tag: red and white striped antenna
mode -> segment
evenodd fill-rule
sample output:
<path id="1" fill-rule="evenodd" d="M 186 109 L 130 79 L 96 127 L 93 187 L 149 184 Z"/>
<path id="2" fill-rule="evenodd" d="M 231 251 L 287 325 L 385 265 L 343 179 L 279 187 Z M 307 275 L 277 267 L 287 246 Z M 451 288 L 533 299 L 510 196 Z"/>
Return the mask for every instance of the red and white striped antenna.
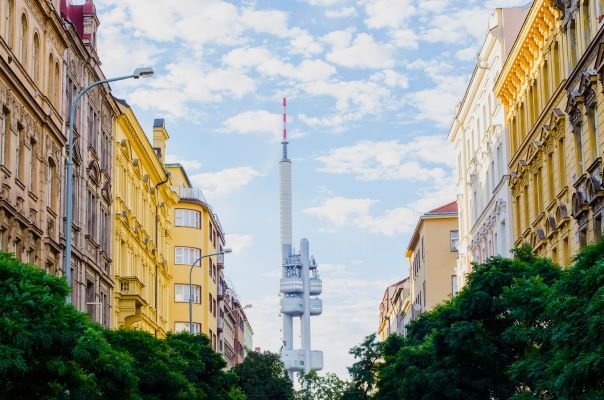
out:
<path id="1" fill-rule="evenodd" d="M 283 97 L 283 138 L 282 142 L 283 150 L 283 160 L 287 160 L 287 146 L 288 142 L 287 141 L 287 101 L 285 97 Z"/>

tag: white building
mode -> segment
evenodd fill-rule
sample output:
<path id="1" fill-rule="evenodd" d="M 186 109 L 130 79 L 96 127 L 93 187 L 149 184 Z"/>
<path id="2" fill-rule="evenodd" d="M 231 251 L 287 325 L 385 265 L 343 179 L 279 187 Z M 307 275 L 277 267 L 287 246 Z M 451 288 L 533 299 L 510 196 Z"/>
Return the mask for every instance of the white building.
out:
<path id="1" fill-rule="evenodd" d="M 457 190 L 459 213 L 459 246 L 456 272 L 459 288 L 463 287 L 467 273 L 471 271 L 472 261 L 480 262 L 490 256 L 499 255 L 508 256 L 513 243 L 512 237 L 511 196 L 508 185 L 508 142 L 504 126 L 504 108 L 494 96 L 493 89 L 503 63 L 512 47 L 529 8 L 530 7 L 498 8 L 490 15 L 487 35 L 477 58 L 477 63 L 464 97 L 457 107 L 449 135 L 449 141 L 454 144 L 457 155 Z"/>

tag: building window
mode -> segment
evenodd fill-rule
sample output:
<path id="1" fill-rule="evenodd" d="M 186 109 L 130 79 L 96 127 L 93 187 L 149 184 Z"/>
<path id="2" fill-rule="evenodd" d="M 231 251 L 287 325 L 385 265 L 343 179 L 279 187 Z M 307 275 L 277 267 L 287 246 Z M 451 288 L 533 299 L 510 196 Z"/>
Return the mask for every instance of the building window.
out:
<path id="1" fill-rule="evenodd" d="M 587 245 L 587 226 L 583 226 L 585 227 L 580 228 L 579 233 L 579 245 L 581 249 Z"/>
<path id="2" fill-rule="evenodd" d="M 459 231 L 457 230 L 454 230 L 450 231 L 450 250 L 453 252 L 457 252 L 459 247 Z"/>
<path id="3" fill-rule="evenodd" d="M 577 60 L 577 51 L 578 53 L 577 45 L 577 41 L 576 24 L 575 20 L 570 21 L 569 34 L 569 38 L 570 66 L 569 70 L 572 70 L 576 64 Z"/>
<path id="4" fill-rule="evenodd" d="M 560 186 L 559 191 L 566 185 L 566 170 L 565 159 L 564 138 L 560 138 L 558 145 L 558 174 L 560 182 Z"/>
<path id="5" fill-rule="evenodd" d="M 553 69 L 554 77 L 553 81 L 556 86 L 560 81 L 560 54 L 559 45 L 557 41 L 554 45 L 553 50 Z M 555 85 L 554 87 L 553 91 L 554 89 L 555 91 Z"/>
<path id="6" fill-rule="evenodd" d="M 175 226 L 184 227 L 190 227 L 198 229 L 201 229 L 201 213 L 198 211 L 186 209 L 175 209 Z"/>
<path id="7" fill-rule="evenodd" d="M 585 169 L 583 151 L 583 126 L 580 122 L 574 129 L 575 149 L 577 164 L 576 166 L 578 175 L 582 175 L 584 173 Z"/>
<path id="8" fill-rule="evenodd" d="M 0 164 L 5 164 L 5 160 L 7 159 L 7 152 L 9 151 L 8 147 L 10 131 L 10 113 L 6 108 L 2 108 L 2 114 L 0 124 Z"/>
<path id="9" fill-rule="evenodd" d="M 54 65 L 54 61 L 53 56 L 52 54 L 49 55 L 48 68 L 48 78 L 47 87 L 48 97 L 53 100 L 54 90 L 53 76 L 52 66 Z"/>
<path id="10" fill-rule="evenodd" d="M 175 247 L 175 264 L 187 265 L 191 265 L 197 261 L 198 261 L 201 256 L 201 250 L 197 248 L 183 247 Z"/>
<path id="11" fill-rule="evenodd" d="M 27 69 L 28 41 L 28 24 L 26 15 L 22 13 L 21 22 L 21 28 L 19 48 L 20 53 L 19 57 L 24 68 Z"/>
<path id="12" fill-rule="evenodd" d="M 589 46 L 591 34 L 590 19 L 590 11 L 589 13 L 590 4 L 589 0 L 584 0 L 582 8 L 582 20 L 583 42 L 583 47 L 585 50 Z"/>
<path id="13" fill-rule="evenodd" d="M 452 296 L 455 296 L 458 292 L 458 284 L 457 277 L 456 275 L 452 275 L 451 278 L 451 292 Z"/>
<path id="14" fill-rule="evenodd" d="M 37 32 L 35 32 L 33 38 L 33 71 L 34 81 L 39 84 L 40 78 L 40 49 L 39 36 Z"/>
<path id="15" fill-rule="evenodd" d="M 549 153 L 548 155 L 547 162 L 548 184 L 548 201 L 554 200 L 553 199 L 555 195 L 554 180 L 553 153 Z"/>
<path id="16" fill-rule="evenodd" d="M 538 168 L 537 172 L 533 175 L 533 182 L 534 194 L 533 192 L 534 200 L 534 210 L 535 214 L 539 214 L 541 210 L 543 204 L 542 181 L 541 177 L 542 173 L 542 168 Z"/>
<path id="17" fill-rule="evenodd" d="M 593 157 L 592 161 L 599 157 L 600 149 L 598 137 L 597 116 L 597 109 L 595 105 L 588 108 L 587 114 L 589 126 L 590 142 L 592 154 Z"/>
<path id="18" fill-rule="evenodd" d="M 594 217 L 594 240 L 597 242 L 601 240 L 602 236 L 602 214 L 598 214 L 598 215 Z"/>
<path id="19" fill-rule="evenodd" d="M 94 240 L 96 239 L 97 225 L 97 200 L 94 194 L 89 190 L 87 190 L 87 235 Z"/>
<path id="20" fill-rule="evenodd" d="M 49 157 L 48 162 L 48 166 L 46 184 L 46 202 L 48 207 L 56 211 L 58 199 L 57 198 L 57 177 L 56 166 L 53 159 Z"/>
<path id="21" fill-rule="evenodd" d="M 58 109 L 59 108 L 61 103 L 60 102 L 60 95 L 61 81 L 59 64 L 56 60 L 55 62 L 54 73 L 54 80 L 53 78 L 54 87 L 53 96 Z"/>
<path id="22" fill-rule="evenodd" d="M 175 284 L 175 302 L 189 302 L 190 288 L 188 284 Z M 193 303 L 197 304 L 201 304 L 201 286 L 197 285 L 192 285 L 193 299 Z"/>
<path id="23" fill-rule="evenodd" d="M 29 191 L 35 193 L 37 187 L 36 183 L 37 177 L 37 159 L 36 155 L 37 151 L 37 143 L 32 139 L 30 143 L 30 148 L 28 164 L 29 168 L 29 174 L 28 187 Z"/>
<path id="24" fill-rule="evenodd" d="M 189 322 L 175 322 L 175 331 L 176 333 L 185 332 L 189 332 L 190 328 L 190 326 Z M 193 334 L 200 334 L 201 330 L 201 324 L 197 323 L 193 323 L 192 326 Z"/>
<path id="25" fill-rule="evenodd" d="M 23 127 L 19 125 L 18 130 L 18 134 L 15 149 L 15 175 L 19 180 L 23 182 L 22 172 L 23 170 L 23 163 L 24 151 L 23 140 L 24 136 Z"/>
<path id="26" fill-rule="evenodd" d="M 524 228 L 525 230 L 529 228 L 530 224 L 530 220 L 529 199 L 529 191 L 528 186 L 524 186 L 524 217 L 525 217 L 524 224 Z"/>
<path id="27" fill-rule="evenodd" d="M 14 4 L 14 0 L 8 0 L 6 4 L 5 17 L 5 30 L 4 34 L 8 44 L 10 48 L 13 46 L 14 36 L 14 31 L 13 27 L 14 23 L 14 11 L 15 7 Z"/>

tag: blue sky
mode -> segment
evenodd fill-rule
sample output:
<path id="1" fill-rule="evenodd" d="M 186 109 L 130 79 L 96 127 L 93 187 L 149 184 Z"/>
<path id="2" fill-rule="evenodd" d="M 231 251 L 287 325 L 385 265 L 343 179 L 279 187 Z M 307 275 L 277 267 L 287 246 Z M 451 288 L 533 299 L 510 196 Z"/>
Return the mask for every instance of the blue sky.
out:
<path id="1" fill-rule="evenodd" d="M 119 82 L 112 87 L 115 94 L 128 100 L 149 135 L 153 118 L 164 117 L 171 136 L 167 153 L 171 162 L 183 162 L 196 185 L 201 186 L 221 218 L 233 254 L 226 259 L 226 272 L 244 303 L 254 303 L 248 314 L 255 331 L 255 345 L 278 352 L 281 337 L 279 311 L 278 161 L 280 156 L 281 97 L 288 97 L 290 156 L 293 160 L 294 242 L 307 236 L 324 280 L 324 314 L 312 319 L 313 348 L 324 351 L 326 370 L 344 375 L 352 360 L 347 350 L 377 329 L 379 304 L 385 287 L 406 275 L 408 261 L 403 257 L 409 237 L 419 214 L 455 199 L 453 176 L 455 158 L 446 138 L 454 107 L 462 95 L 486 31 L 488 13 L 495 7 L 526 4 L 517 0 L 282 0 L 278 1 L 160 0 L 96 0 L 100 20 L 99 51 L 106 76 L 121 75 L 145 64 L 155 67 L 156 76 L 148 80 Z"/>

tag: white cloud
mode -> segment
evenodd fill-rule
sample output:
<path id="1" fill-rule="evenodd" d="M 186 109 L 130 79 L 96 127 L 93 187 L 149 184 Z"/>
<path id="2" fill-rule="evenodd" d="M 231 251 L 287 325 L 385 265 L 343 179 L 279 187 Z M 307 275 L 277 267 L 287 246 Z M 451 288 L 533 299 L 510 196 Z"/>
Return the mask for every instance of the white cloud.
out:
<path id="1" fill-rule="evenodd" d="M 393 70 L 385 70 L 371 75 L 369 79 L 373 81 L 380 82 L 384 83 L 386 86 L 391 87 L 407 88 L 409 86 L 409 82 L 407 77 Z"/>
<path id="2" fill-rule="evenodd" d="M 195 186 L 201 187 L 210 202 L 219 197 L 223 197 L 240 189 L 249 184 L 255 178 L 261 176 L 260 172 L 252 167 L 234 167 L 215 172 L 202 173 L 190 175 L 190 179 Z"/>
<path id="3" fill-rule="evenodd" d="M 472 61 L 477 59 L 477 52 L 476 48 L 472 47 L 462 49 L 458 50 L 455 54 L 456 58 L 462 61 Z"/>
<path id="4" fill-rule="evenodd" d="M 462 44 L 468 42 L 473 43 L 483 38 L 486 34 L 488 20 L 488 16 L 491 10 L 484 8 L 466 8 L 454 11 L 431 16 L 427 27 L 422 29 L 421 36 L 422 40 L 429 42 Z"/>
<path id="5" fill-rule="evenodd" d="M 381 215 L 371 215 L 370 210 L 378 201 L 374 199 L 364 198 L 348 198 L 337 196 L 328 198 L 319 205 L 305 209 L 304 213 L 315 216 L 332 224 L 339 226 L 354 226 L 370 233 L 388 236 L 409 232 L 415 222 L 416 213 L 412 210 L 406 207 L 387 210 Z"/>
<path id="6" fill-rule="evenodd" d="M 258 47 L 254 48 L 238 48 L 231 51 L 223 57 L 223 62 L 229 66 L 234 68 L 245 69 L 254 69 L 258 72 L 266 76 L 273 77 L 281 77 L 301 81 L 318 81 L 325 80 L 337 72 L 335 67 L 321 60 L 312 60 L 306 59 L 296 66 L 292 64 L 284 62 L 275 56 L 267 49 Z"/>
<path id="7" fill-rule="evenodd" d="M 241 19 L 245 26 L 250 28 L 258 33 L 266 33 L 281 37 L 285 37 L 289 34 L 288 29 L 288 16 L 285 12 L 273 10 L 261 11 L 251 9 L 247 9 L 242 12 Z"/>
<path id="8" fill-rule="evenodd" d="M 255 90 L 256 86 L 255 81 L 241 71 L 233 68 L 215 69 L 193 59 L 179 59 L 170 64 L 166 65 L 165 70 L 161 72 L 161 79 L 153 78 L 141 88 L 135 88 L 128 98 L 133 103 L 144 109 L 160 110 L 176 117 L 192 117 L 195 108 L 189 103 L 197 103 L 220 102 L 225 98 L 239 99 Z"/>
<path id="9" fill-rule="evenodd" d="M 343 8 L 331 10 L 326 10 L 325 12 L 325 16 L 329 18 L 342 18 L 351 17 L 356 15 L 356 11 L 354 7 L 343 7 Z"/>
<path id="10" fill-rule="evenodd" d="M 394 64 L 393 51 L 389 45 L 376 42 L 374 38 L 370 34 L 364 33 L 359 33 L 348 47 L 335 47 L 327 54 L 326 59 L 336 64 L 350 68 L 358 68 L 362 69 L 367 68 L 371 69 L 380 68 L 391 68 Z"/>
<path id="11" fill-rule="evenodd" d="M 370 28 L 378 29 L 383 28 L 400 28 L 403 23 L 410 17 L 414 15 L 417 11 L 411 0 L 364 0 L 367 17 L 365 20 L 366 25 Z"/>
<path id="12" fill-rule="evenodd" d="M 345 3 L 349 0 L 304 0 L 307 2 L 312 5 L 321 6 L 331 6 L 343 3 Z"/>
<path id="13" fill-rule="evenodd" d="M 231 249 L 234 255 L 240 255 L 244 250 L 252 245 L 253 241 L 253 236 L 248 234 L 243 234 L 231 233 L 226 235 L 226 246 Z"/>
<path id="14" fill-rule="evenodd" d="M 187 160 L 172 154 L 167 154 L 166 157 L 166 163 L 178 163 L 182 165 L 188 172 L 197 170 L 201 169 L 202 165 L 202 163 L 196 160 Z"/>
<path id="15" fill-rule="evenodd" d="M 415 31 L 408 29 L 397 29 L 389 31 L 389 34 L 392 44 L 400 48 L 409 49 L 417 49 L 419 46 L 418 41 L 418 37 Z"/>
<path id="16" fill-rule="evenodd" d="M 292 28 L 291 33 L 292 38 L 290 41 L 290 51 L 294 54 L 301 54 L 307 57 L 319 54 L 323 52 L 323 48 L 322 44 L 313 37 L 308 31 L 297 28 Z"/>
<path id="17" fill-rule="evenodd" d="M 351 44 L 354 30 L 350 28 L 349 29 L 343 30 L 334 31 L 330 32 L 322 37 L 321 40 L 335 49 L 342 49 L 347 47 Z"/>
<path id="18" fill-rule="evenodd" d="M 402 143 L 398 141 L 362 141 L 350 146 L 333 149 L 328 153 L 317 158 L 323 165 L 320 171 L 335 174 L 350 174 L 363 181 L 392 180 L 432 181 L 443 179 L 455 164 L 455 159 L 446 138 L 443 134 L 442 136 L 420 136 L 407 143 Z"/>
<path id="19" fill-rule="evenodd" d="M 263 110 L 255 110 L 253 111 L 246 111 L 229 118 L 224 122 L 224 130 L 228 132 L 238 133 L 243 135 L 250 134 L 255 134 L 264 135 L 275 141 L 280 140 L 282 133 L 282 115 L 273 113 Z"/>

